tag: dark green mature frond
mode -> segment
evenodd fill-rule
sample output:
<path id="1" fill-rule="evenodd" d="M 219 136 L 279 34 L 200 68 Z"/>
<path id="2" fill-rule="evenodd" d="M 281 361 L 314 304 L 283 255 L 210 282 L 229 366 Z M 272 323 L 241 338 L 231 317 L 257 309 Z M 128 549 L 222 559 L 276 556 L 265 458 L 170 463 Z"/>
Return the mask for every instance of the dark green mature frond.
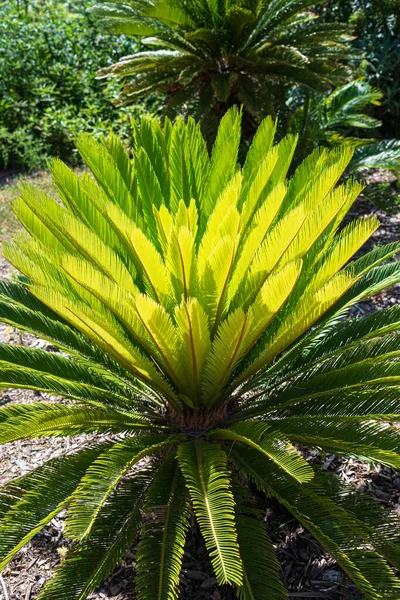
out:
<path id="1" fill-rule="evenodd" d="M 154 430 L 154 425 L 138 414 L 119 411 L 109 408 L 92 408 L 40 403 L 35 403 L 27 405 L 12 405 L 0 408 L 0 444 L 6 443 L 23 438 L 35 438 L 51 436 L 58 436 L 63 437 L 85 433 L 132 433 L 149 430 Z"/>
<path id="2" fill-rule="evenodd" d="M 276 497 L 315 537 L 328 551 L 369 600 L 378 600 L 382 594 L 386 597 L 395 599 L 399 592 L 400 583 L 391 570 L 373 549 L 373 541 L 353 515 L 345 511 L 326 496 L 322 490 L 312 484 L 300 486 L 293 480 L 291 484 L 286 476 L 276 469 L 272 463 L 266 461 L 252 449 L 246 448 L 232 450 L 231 457 L 239 469 L 255 483 L 258 488 Z"/>
<path id="3" fill-rule="evenodd" d="M 294 102 L 300 106 L 294 109 L 289 121 L 289 129 L 299 133 L 301 137 L 301 144 L 298 151 L 297 160 L 304 158 L 308 152 L 318 144 L 322 144 L 330 147 L 341 146 L 348 146 L 356 149 L 349 166 L 350 171 L 361 171 L 368 168 L 379 168 L 398 169 L 400 162 L 400 149 L 398 140 L 375 140 L 376 130 L 383 124 L 368 113 L 368 108 L 372 106 L 380 106 L 383 95 L 379 89 L 374 89 L 365 79 L 357 79 L 336 88 L 331 94 L 312 93 L 307 95 L 300 104 L 296 97 L 298 91 L 292 92 Z M 362 130 L 371 130 L 370 139 L 362 135 Z"/>
<path id="4" fill-rule="evenodd" d="M 230 479 L 225 452 L 216 445 L 199 440 L 182 444 L 178 452 L 178 460 L 185 478 L 197 520 L 208 550 L 217 580 L 220 584 L 229 583 L 242 585 L 242 574 L 241 561 L 235 525 L 234 500 L 230 487 Z"/>
<path id="5" fill-rule="evenodd" d="M 85 450 L 74 456 L 54 460 L 24 477 L 11 483 L 0 491 L 0 571 L 21 548 L 41 530 L 68 505 L 75 489 L 87 469 L 99 455 L 106 445 L 97 449 Z"/>
<path id="6" fill-rule="evenodd" d="M 88 536 L 95 524 L 97 518 L 114 489 L 140 460 L 172 445 L 177 439 L 167 435 L 144 435 L 113 445 L 98 456 L 88 469 L 74 492 L 69 510 L 66 526 L 66 533 L 75 539 L 80 540 Z"/>
<path id="7" fill-rule="evenodd" d="M 290 417 L 279 420 L 278 430 L 284 432 L 293 442 L 302 442 L 308 445 L 318 447 L 336 453 L 355 455 L 397 468 L 400 466 L 400 447 L 397 430 L 386 423 L 377 423 L 360 418 L 350 417 L 346 419 L 339 417 L 312 417 L 308 415 L 304 417 Z"/>
<path id="8" fill-rule="evenodd" d="M 190 502 L 184 479 L 175 459 L 171 458 L 166 460 L 158 472 L 147 493 L 143 509 L 145 513 L 145 521 L 142 531 L 142 537 L 137 550 L 137 565 L 138 573 L 136 581 L 136 592 L 139 600 L 175 600 L 179 594 L 179 582 L 186 535 L 190 525 Z"/>
<path id="9" fill-rule="evenodd" d="M 277 431 L 271 431 L 268 425 L 255 421 L 250 421 L 236 424 L 230 429 L 218 430 L 212 432 L 209 436 L 215 439 L 225 439 L 254 448 L 259 452 L 275 463 L 277 466 L 300 482 L 305 482 L 311 480 L 314 474 L 312 469 L 294 447 Z"/>
<path id="10" fill-rule="evenodd" d="M 263 600 L 266 596 L 272 600 L 287 600 L 289 596 L 281 581 L 280 574 L 280 566 L 271 540 L 267 532 L 263 511 L 255 509 L 248 498 L 243 498 L 243 490 L 239 488 L 235 493 L 236 507 L 235 507 L 238 536 L 243 566 L 243 583 L 236 591 L 239 600 Z"/>
<path id="11" fill-rule="evenodd" d="M 396 170 L 400 169 L 400 141 L 392 139 L 394 140 L 382 140 L 357 148 L 351 163 L 351 167 L 354 169 L 380 168 Z"/>
<path id="12" fill-rule="evenodd" d="M 121 402 L 126 393 L 124 386 L 113 377 L 109 377 L 106 371 L 101 372 L 95 362 L 91 367 L 90 362 L 86 361 L 82 362 L 65 357 L 58 353 L 52 353 L 42 350 L 4 344 L 0 344 L 0 364 L 2 369 L 13 368 L 16 370 L 20 368 L 24 370 L 50 374 L 56 378 L 63 379 L 88 387 L 88 394 L 92 389 L 94 394 L 96 390 L 106 392 L 111 396 L 121 396 Z"/>
<path id="13" fill-rule="evenodd" d="M 56 571 L 55 575 L 44 587 L 38 596 L 38 600 L 84 600 L 90 592 L 108 576 L 121 559 L 125 556 L 136 537 L 142 524 L 142 514 L 141 510 L 145 494 L 151 482 L 153 473 L 151 469 L 145 469 L 136 474 L 135 478 L 122 482 L 99 512 L 90 533 L 85 539 L 71 549 Z"/>

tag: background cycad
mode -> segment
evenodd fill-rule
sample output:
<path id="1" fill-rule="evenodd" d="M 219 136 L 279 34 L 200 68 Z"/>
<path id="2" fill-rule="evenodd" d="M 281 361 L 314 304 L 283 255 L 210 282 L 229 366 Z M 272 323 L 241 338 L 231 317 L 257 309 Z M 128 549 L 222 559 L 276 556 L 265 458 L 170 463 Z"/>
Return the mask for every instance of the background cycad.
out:
<path id="1" fill-rule="evenodd" d="M 146 118 L 134 126 L 135 147 L 132 160 L 115 137 L 98 143 L 83 135 L 77 145 L 92 174 L 79 176 L 57 161 L 51 168 L 63 205 L 28 186 L 13 208 L 27 231 L 5 247 L 6 256 L 23 275 L 20 282 L 0 282 L 0 320 L 49 340 L 64 353 L 0 345 L 0 386 L 27 387 L 68 399 L 68 403 L 38 403 L 0 408 L 0 443 L 32 437 L 108 432 L 115 435 L 113 441 L 91 441 L 91 447 L 69 457 L 53 460 L 3 488 L 0 494 L 0 568 L 61 510 L 68 507 L 65 534 L 76 542 L 54 576 L 38 596 L 42 600 L 83 600 L 111 571 L 137 538 L 137 598 L 141 600 L 178 598 L 180 568 L 191 515 L 197 520 L 219 584 L 231 583 L 240 599 L 287 598 L 270 538 L 252 497 L 254 487 L 277 499 L 314 535 L 370 600 L 399 597 L 400 585 L 389 564 L 399 568 L 398 519 L 311 465 L 297 449 L 296 443 L 337 453 L 354 455 L 399 468 L 399 432 L 387 422 L 398 420 L 400 308 L 394 307 L 365 318 L 347 320 L 349 306 L 400 280 L 400 264 L 388 261 L 399 251 L 399 243 L 376 248 L 353 262 L 348 262 L 379 225 L 375 217 L 359 219 L 342 228 L 341 222 L 361 189 L 357 182 L 337 184 L 351 157 L 351 151 L 315 150 L 287 181 L 296 138 L 289 136 L 274 146 L 275 122 L 265 119 L 254 138 L 242 168 L 237 165 L 241 114 L 233 108 L 222 120 L 211 156 L 195 121 L 170 123 Z"/>
<path id="2" fill-rule="evenodd" d="M 325 97 L 321 94 L 317 93 L 308 97 L 305 102 L 297 90 L 293 91 L 289 104 L 294 111 L 289 120 L 288 131 L 299 132 L 300 136 L 296 159 L 300 163 L 317 145 L 326 145 L 332 147 L 348 145 L 356 149 L 349 166 L 350 171 L 362 171 L 369 168 L 382 168 L 396 170 L 400 167 L 400 142 L 395 139 L 377 140 L 373 138 L 359 137 L 361 130 L 368 130 L 373 137 L 382 123 L 367 113 L 368 108 L 372 105 L 379 106 L 384 95 L 361 78 L 339 87 Z"/>
<path id="3" fill-rule="evenodd" d="M 347 64 L 360 54 L 349 46 L 352 28 L 345 24 L 319 22 L 318 15 L 311 12 L 316 3 L 309 0 L 230 0 L 226 1 L 188 0 L 124 1 L 100 2 L 95 11 L 106 31 L 140 36 L 142 47 L 140 51 L 124 57 L 117 63 L 100 71 L 101 77 L 129 78 L 119 98 L 122 104 L 136 102 L 154 92 L 162 92 L 170 115 L 190 114 L 204 120 L 203 130 L 210 129 L 214 136 L 214 127 L 229 105 L 244 105 L 244 118 L 245 134 L 254 133 L 254 126 L 261 118 L 278 110 L 284 112 L 285 84 L 298 84 L 308 89 L 323 91 L 346 81 L 351 72 Z"/>

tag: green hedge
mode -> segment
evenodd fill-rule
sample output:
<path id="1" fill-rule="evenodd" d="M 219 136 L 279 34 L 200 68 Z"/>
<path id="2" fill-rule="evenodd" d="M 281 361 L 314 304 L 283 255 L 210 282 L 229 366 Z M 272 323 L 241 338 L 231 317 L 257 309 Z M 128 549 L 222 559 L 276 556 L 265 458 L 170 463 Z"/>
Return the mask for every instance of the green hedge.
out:
<path id="1" fill-rule="evenodd" d="M 88 10 L 92 4 L 92 0 L 76 0 L 62 3 L 55 0 L 9 0 L 0 4 L 0 167 L 12 167 L 34 169 L 42 166 L 49 156 L 58 156 L 74 164 L 77 160 L 73 139 L 82 130 L 96 134 L 103 133 L 112 127 L 122 136 L 127 135 L 131 115 L 140 111 L 140 107 L 116 110 L 111 101 L 117 92 L 115 83 L 104 84 L 95 79 L 96 69 L 133 51 L 134 43 L 131 38 L 110 36 L 100 33 L 93 18 Z"/>

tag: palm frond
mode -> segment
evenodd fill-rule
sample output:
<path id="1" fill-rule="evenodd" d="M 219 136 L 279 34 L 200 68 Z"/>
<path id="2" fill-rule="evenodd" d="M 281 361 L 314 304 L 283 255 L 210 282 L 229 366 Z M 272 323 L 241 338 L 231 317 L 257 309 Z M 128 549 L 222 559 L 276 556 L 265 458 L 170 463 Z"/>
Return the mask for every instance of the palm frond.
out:
<path id="1" fill-rule="evenodd" d="M 98 516 L 114 490 L 130 470 L 143 458 L 156 453 L 162 448 L 170 446 L 177 440 L 167 435 L 145 435 L 112 445 L 106 452 L 99 455 L 87 470 L 78 487 L 74 492 L 68 515 L 66 526 L 66 534 L 77 540 L 83 539 L 90 534 Z"/>
<path id="2" fill-rule="evenodd" d="M 141 539 L 137 552 L 137 562 L 138 574 L 136 582 L 137 597 L 141 600 L 167 599 L 172 600 L 178 598 L 180 573 L 186 536 L 190 523 L 190 506 L 188 494 L 185 488 L 185 482 L 175 459 L 166 459 L 154 479 L 147 493 L 144 505 L 146 517 Z"/>
<path id="3" fill-rule="evenodd" d="M 0 444 L 7 443 L 20 439 L 54 436 L 64 437 L 86 433 L 131 433 L 153 429 L 153 427 L 142 415 L 129 412 L 118 411 L 109 407 L 105 408 L 91 408 L 41 403 L 34 403 L 28 405 L 6 406 L 0 408 Z"/>
<path id="4" fill-rule="evenodd" d="M 74 491 L 89 467 L 107 446 L 106 444 L 96 449 L 85 450 L 73 456 L 53 460 L 22 478 L 13 482 L 1 490 L 0 494 L 2 510 L 4 509 L 3 498 L 7 506 L 7 510 L 1 515 L 0 526 L 0 570 L 2 570 L 21 548 L 40 531 L 69 504 Z M 8 503 L 11 495 L 12 502 Z"/>
<path id="5" fill-rule="evenodd" d="M 252 480 L 258 488 L 276 497 L 315 537 L 330 553 L 368 599 L 377 600 L 382 592 L 392 598 L 398 593 L 399 583 L 392 571 L 372 548 L 370 537 L 351 514 L 342 510 L 319 489 L 310 484 L 300 487 L 294 481 L 292 485 L 276 471 L 272 463 L 266 462 L 253 449 L 242 448 L 233 450 L 231 456 L 238 468 Z"/>
<path id="6" fill-rule="evenodd" d="M 229 583 L 242 585 L 242 575 L 241 562 L 235 526 L 234 500 L 230 487 L 230 477 L 227 468 L 227 458 L 225 453 L 215 445 L 200 440 L 180 445 L 178 452 L 178 460 L 184 476 L 191 498 L 193 508 L 208 550 L 217 580 L 220 584 Z"/>
<path id="7" fill-rule="evenodd" d="M 153 474 L 152 469 L 146 469 L 137 474 L 134 479 L 129 479 L 123 482 L 110 497 L 107 503 L 97 516 L 89 536 L 72 548 L 56 571 L 55 575 L 44 587 L 38 596 L 39 600 L 84 600 L 90 592 L 108 576 L 129 550 L 137 535 L 142 524 L 142 517 L 141 508 Z"/>

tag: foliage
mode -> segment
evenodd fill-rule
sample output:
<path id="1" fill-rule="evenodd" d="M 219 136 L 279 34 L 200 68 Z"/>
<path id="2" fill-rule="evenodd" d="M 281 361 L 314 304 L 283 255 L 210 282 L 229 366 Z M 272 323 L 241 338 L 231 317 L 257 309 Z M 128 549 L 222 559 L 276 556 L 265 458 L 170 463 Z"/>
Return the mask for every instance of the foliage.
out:
<path id="1" fill-rule="evenodd" d="M 93 0 L 68 2 L 63 4 L 57 0 L 34 1 L 25 4 L 14 0 L 7 0 L 0 5 L 0 164 L 35 169 L 42 166 L 48 156 L 59 156 L 73 163 L 77 158 L 73 139 L 84 129 L 96 135 L 108 132 L 113 125 L 122 135 L 129 132 L 130 111 L 125 110 L 117 111 L 111 103 L 119 88 L 114 83 L 105 89 L 95 78 L 95 70 L 106 61 L 116 59 L 121 49 L 129 47 L 124 36 L 114 39 L 100 34 L 93 20 L 85 10 Z"/>
<path id="2" fill-rule="evenodd" d="M 396 214 L 400 212 L 400 195 L 396 185 L 387 182 L 385 183 L 380 183 L 377 185 L 370 185 L 365 189 L 364 194 L 369 201 L 379 208 L 389 213 Z"/>
<path id="3" fill-rule="evenodd" d="M 382 105 L 375 109 L 376 116 L 383 121 L 384 135 L 400 137 L 400 0 L 336 0 L 332 0 L 321 8 L 323 18 L 328 22 L 337 21 L 351 22 L 355 26 L 356 44 L 364 54 L 365 58 L 363 66 L 367 79 L 372 85 L 381 89 L 384 95 Z"/>
<path id="4" fill-rule="evenodd" d="M 60 510 L 68 508 L 65 534 L 76 542 L 39 596 L 40 600 L 82 600 L 106 577 L 140 534 L 137 558 L 137 600 L 177 599 L 184 544 L 192 514 L 197 519 L 219 584 L 231 583 L 240 599 L 287 599 L 268 532 L 245 486 L 246 480 L 284 505 L 328 551 L 369 600 L 399 597 L 400 583 L 387 563 L 399 568 L 399 518 L 311 466 L 297 449 L 296 443 L 400 467 L 399 433 L 388 421 L 399 421 L 400 344 L 399 339 L 400 309 L 396 306 L 359 319 L 347 319 L 351 305 L 400 281 L 400 264 L 388 261 L 400 250 L 398 242 L 377 248 L 348 263 L 379 225 L 375 216 L 340 224 L 362 188 L 354 181 L 336 185 L 351 157 L 351 150 L 315 150 L 287 181 L 296 139 L 291 135 L 274 146 L 275 123 L 268 117 L 257 132 L 242 168 L 237 166 L 241 115 L 233 108 L 223 117 L 211 156 L 194 120 L 163 123 L 146 117 L 134 126 L 135 149 L 132 161 L 115 136 L 99 142 L 84 134 L 77 145 L 93 176 L 76 174 L 57 160 L 51 169 L 63 206 L 33 187 L 24 187 L 13 209 L 27 231 L 6 245 L 6 257 L 23 275 L 20 283 L 0 282 L 0 320 L 51 341 L 64 352 L 52 353 L 34 348 L 0 345 L 0 386 L 31 388 L 66 398 L 69 402 L 10 405 L 0 408 L 0 443 L 33 437 L 109 432 L 115 435 L 73 455 L 52 461 L 4 487 L 0 495 L 0 569 Z"/>
<path id="5" fill-rule="evenodd" d="M 100 76 L 129 80 L 120 95 L 120 104 L 129 104 L 145 97 L 151 92 L 160 91 L 164 94 L 169 116 L 192 114 L 203 121 L 203 130 L 215 133 L 213 127 L 229 105 L 243 104 L 245 134 L 254 133 L 254 124 L 267 115 L 275 115 L 278 109 L 284 109 L 284 85 L 295 83 L 312 90 L 327 90 L 347 80 L 350 72 L 345 63 L 359 55 L 347 43 L 352 39 L 350 26 L 342 24 L 322 24 L 311 10 L 317 2 L 310 0 L 234 0 L 210 2 L 206 0 L 166 0 L 146 1 L 103 0 L 94 11 L 107 31 L 141 37 L 141 48 L 113 65 L 100 70 Z"/>
<path id="6" fill-rule="evenodd" d="M 289 131 L 300 134 L 301 141 L 297 155 L 297 159 L 303 159 L 315 148 L 323 144 L 331 147 L 350 146 L 356 149 L 354 156 L 349 165 L 349 169 L 353 171 L 369 168 L 382 168 L 396 170 L 400 170 L 400 140 L 377 140 L 373 137 L 361 137 L 364 130 L 373 136 L 382 123 L 366 112 L 370 106 L 380 106 L 383 95 L 379 89 L 374 89 L 365 79 L 359 79 L 339 87 L 331 93 L 325 97 L 319 94 L 310 94 L 305 98 L 296 91 L 292 92 L 290 104 L 294 114 L 290 117 Z"/>

